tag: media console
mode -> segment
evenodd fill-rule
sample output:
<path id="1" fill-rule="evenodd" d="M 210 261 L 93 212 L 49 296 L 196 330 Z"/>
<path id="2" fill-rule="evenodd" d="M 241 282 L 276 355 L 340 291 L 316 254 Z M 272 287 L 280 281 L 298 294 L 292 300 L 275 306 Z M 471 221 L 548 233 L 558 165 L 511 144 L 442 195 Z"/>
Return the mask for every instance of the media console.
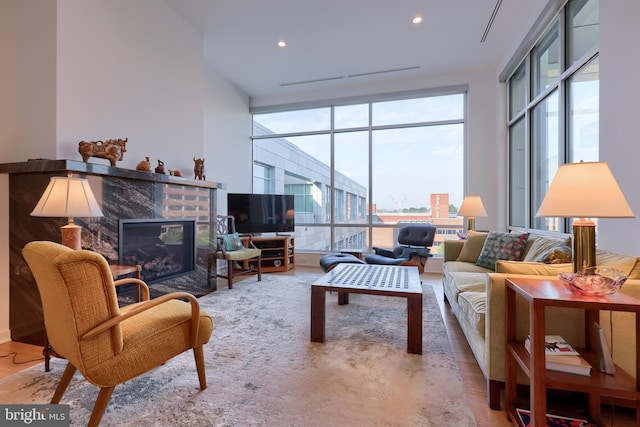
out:
<path id="1" fill-rule="evenodd" d="M 252 237 L 251 240 L 256 247 L 262 250 L 261 263 L 262 273 L 288 271 L 294 268 L 295 264 L 295 255 L 294 238 L 289 236 L 277 236 L 275 237 Z M 252 267 L 257 271 L 257 259 L 252 259 L 244 261 L 245 264 L 244 269 Z M 243 239 L 244 246 L 248 245 L 248 239 Z"/>

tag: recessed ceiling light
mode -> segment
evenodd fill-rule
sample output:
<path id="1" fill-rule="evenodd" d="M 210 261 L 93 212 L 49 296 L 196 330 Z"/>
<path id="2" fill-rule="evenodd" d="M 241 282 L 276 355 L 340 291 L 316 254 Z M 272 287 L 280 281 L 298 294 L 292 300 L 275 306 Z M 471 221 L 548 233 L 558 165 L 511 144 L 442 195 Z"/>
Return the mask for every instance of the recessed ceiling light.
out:
<path id="1" fill-rule="evenodd" d="M 418 24 L 422 22 L 423 18 L 420 16 L 418 15 L 414 17 L 412 21 L 414 24 Z"/>
<path id="2" fill-rule="evenodd" d="M 286 42 L 283 40 L 279 40 L 281 41 L 278 41 L 277 45 L 282 48 L 287 46 Z"/>

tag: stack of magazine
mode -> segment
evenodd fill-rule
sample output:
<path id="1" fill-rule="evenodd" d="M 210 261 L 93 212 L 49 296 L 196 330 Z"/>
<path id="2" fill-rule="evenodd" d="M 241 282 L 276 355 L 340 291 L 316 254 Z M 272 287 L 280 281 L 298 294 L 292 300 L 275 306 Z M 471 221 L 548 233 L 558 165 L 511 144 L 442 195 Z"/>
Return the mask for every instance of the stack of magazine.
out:
<path id="1" fill-rule="evenodd" d="M 569 344 L 559 335 L 545 335 L 545 342 L 546 369 L 550 370 L 563 372 L 586 376 L 589 376 L 591 371 L 591 365 L 586 362 L 573 347 Z M 528 335 L 525 341 L 525 348 L 530 352 L 530 338 Z"/>

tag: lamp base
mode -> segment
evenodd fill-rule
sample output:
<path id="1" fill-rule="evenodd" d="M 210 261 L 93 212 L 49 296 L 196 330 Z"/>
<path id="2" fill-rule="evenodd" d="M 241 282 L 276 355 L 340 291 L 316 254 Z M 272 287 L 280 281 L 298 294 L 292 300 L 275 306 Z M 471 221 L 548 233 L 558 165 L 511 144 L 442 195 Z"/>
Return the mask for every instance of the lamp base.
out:
<path id="1" fill-rule="evenodd" d="M 71 223 L 61 227 L 62 244 L 72 249 L 77 250 L 81 249 L 81 233 L 82 227 Z"/>
<path id="2" fill-rule="evenodd" d="M 595 223 L 592 221 L 584 219 L 576 220 L 572 223 L 573 235 L 573 259 L 574 273 L 585 268 L 596 266 L 596 256 Z"/>
<path id="3" fill-rule="evenodd" d="M 467 220 L 467 231 L 475 230 L 475 218 L 473 217 L 468 217 Z"/>

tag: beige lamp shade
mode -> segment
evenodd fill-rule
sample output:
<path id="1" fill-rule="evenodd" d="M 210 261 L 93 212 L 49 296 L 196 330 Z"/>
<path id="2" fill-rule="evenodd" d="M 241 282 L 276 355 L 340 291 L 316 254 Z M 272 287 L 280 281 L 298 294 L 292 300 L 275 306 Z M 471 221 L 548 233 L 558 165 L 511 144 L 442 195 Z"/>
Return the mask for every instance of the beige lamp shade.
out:
<path id="1" fill-rule="evenodd" d="M 480 196 L 466 196 L 463 201 L 458 211 L 458 215 L 467 217 L 467 231 L 475 230 L 475 217 L 486 217 L 487 214 Z"/>
<path id="2" fill-rule="evenodd" d="M 582 162 L 578 163 L 566 164 L 560 166 L 548 190 L 536 216 L 557 217 L 598 218 L 630 218 L 634 215 L 623 194 L 607 164 L 603 162 Z"/>
<path id="3" fill-rule="evenodd" d="M 480 196 L 466 196 L 463 201 L 458 211 L 458 216 L 477 217 L 486 217 L 487 214 Z"/>
<path id="4" fill-rule="evenodd" d="M 73 249 L 79 249 L 81 246 L 81 227 L 77 226 L 73 221 L 73 217 L 102 217 L 103 214 L 97 202 L 89 184 L 88 180 L 69 176 L 67 177 L 52 177 L 48 185 L 36 206 L 31 213 L 32 216 L 45 217 L 65 217 L 69 218 L 69 222 L 66 226 L 62 227 L 62 243 Z"/>
<path id="5" fill-rule="evenodd" d="M 595 236 L 595 223 L 585 218 L 626 218 L 635 217 L 607 164 L 603 162 L 579 162 L 560 166 L 544 198 L 536 216 L 578 218 L 572 222 L 573 236 L 573 263 L 575 272 L 596 265 Z"/>

